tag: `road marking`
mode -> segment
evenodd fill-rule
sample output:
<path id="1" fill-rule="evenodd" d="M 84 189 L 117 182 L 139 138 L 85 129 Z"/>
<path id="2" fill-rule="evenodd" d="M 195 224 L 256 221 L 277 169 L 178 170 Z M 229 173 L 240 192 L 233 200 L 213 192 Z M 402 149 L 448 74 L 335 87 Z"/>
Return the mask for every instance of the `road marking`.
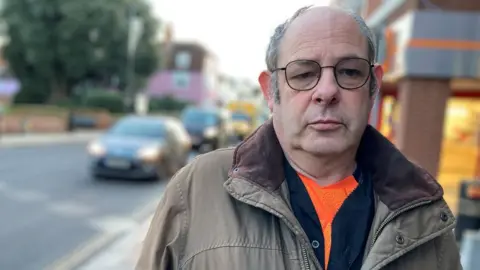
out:
<path id="1" fill-rule="evenodd" d="M 116 270 L 132 270 L 137 262 L 141 251 L 142 245 L 153 215 L 149 215 L 151 216 L 140 224 L 127 234 L 118 240 L 116 240 L 114 244 L 106 250 L 101 253 L 84 264 L 79 270 L 96 270 L 100 269 L 105 270 L 109 269 Z"/>
<path id="2" fill-rule="evenodd" d="M 80 245 L 77 249 L 56 261 L 44 269 L 49 270 L 73 270 L 78 268 L 84 264 L 96 254 L 102 251 L 107 246 L 112 243 L 122 235 L 125 233 L 125 230 L 119 230 L 111 229 L 112 224 L 106 226 L 103 222 L 104 229 L 108 231 L 103 230 L 103 232 Z M 145 219 L 149 218 L 157 206 L 159 201 L 163 195 L 158 196 L 160 197 L 154 199 L 145 205 L 139 207 L 133 212 L 131 220 L 136 220 L 137 222 L 141 222 Z"/>
<path id="3" fill-rule="evenodd" d="M 129 230 L 139 225 L 137 221 L 131 218 L 126 218 L 111 216 L 102 217 L 90 220 L 88 223 L 96 229 L 106 233 L 113 234 L 121 233 Z"/>
<path id="4" fill-rule="evenodd" d="M 5 183 L 4 182 L 0 182 L 0 191 L 5 197 L 15 201 L 18 202 L 28 203 L 35 202 L 41 202 L 48 201 L 49 198 L 47 194 L 38 191 L 30 190 L 23 190 L 10 187 Z"/>
<path id="5" fill-rule="evenodd" d="M 89 259 L 94 254 L 102 250 L 106 246 L 114 241 L 118 236 L 118 234 L 113 234 L 105 233 L 96 237 L 82 245 L 75 250 L 71 253 L 66 256 L 55 262 L 51 265 L 45 268 L 47 270 L 72 270 L 77 268 L 83 263 Z"/>
<path id="6" fill-rule="evenodd" d="M 58 202 L 50 203 L 46 208 L 53 212 L 59 214 L 63 216 L 74 217 L 80 217 L 85 216 L 92 213 L 93 209 L 87 206 L 77 202 L 66 201 L 62 201 Z"/>
<path id="7" fill-rule="evenodd" d="M 12 199 L 19 202 L 31 203 L 34 202 L 43 202 L 48 200 L 48 196 L 46 194 L 39 192 L 36 191 L 20 190 L 17 191 L 9 190 L 9 192 L 5 194 Z"/>

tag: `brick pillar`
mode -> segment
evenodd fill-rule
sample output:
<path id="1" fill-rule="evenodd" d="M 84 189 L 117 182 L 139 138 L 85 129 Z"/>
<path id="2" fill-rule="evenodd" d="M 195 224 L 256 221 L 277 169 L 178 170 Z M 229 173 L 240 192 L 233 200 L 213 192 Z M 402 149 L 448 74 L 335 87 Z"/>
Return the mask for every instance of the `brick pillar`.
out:
<path id="1" fill-rule="evenodd" d="M 405 78 L 400 81 L 398 85 L 398 99 L 400 108 L 400 117 L 396 132 L 396 143 L 399 149 L 410 159 L 423 167 L 435 177 L 438 173 L 441 150 L 446 105 L 451 92 L 448 80 L 436 80 Z"/>

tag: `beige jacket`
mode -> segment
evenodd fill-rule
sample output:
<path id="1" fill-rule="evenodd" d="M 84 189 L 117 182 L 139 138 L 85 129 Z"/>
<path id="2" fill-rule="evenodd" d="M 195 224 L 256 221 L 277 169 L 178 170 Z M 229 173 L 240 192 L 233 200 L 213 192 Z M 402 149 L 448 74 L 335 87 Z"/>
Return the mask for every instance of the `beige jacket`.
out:
<path id="1" fill-rule="evenodd" d="M 288 190 L 283 171 L 283 155 L 270 120 L 235 149 L 222 149 L 198 157 L 175 175 L 168 185 L 145 240 L 143 250 L 136 269 L 141 270 L 167 269 L 224 270 L 288 269 L 293 270 L 321 269 L 306 235 L 290 208 Z M 365 254 L 362 270 L 461 270 L 459 251 L 452 232 L 456 220 L 444 200 L 442 187 L 427 172 L 411 163 L 389 142 L 372 127 L 367 127 L 356 159 L 360 166 L 371 173 L 377 201 L 375 214 Z"/>

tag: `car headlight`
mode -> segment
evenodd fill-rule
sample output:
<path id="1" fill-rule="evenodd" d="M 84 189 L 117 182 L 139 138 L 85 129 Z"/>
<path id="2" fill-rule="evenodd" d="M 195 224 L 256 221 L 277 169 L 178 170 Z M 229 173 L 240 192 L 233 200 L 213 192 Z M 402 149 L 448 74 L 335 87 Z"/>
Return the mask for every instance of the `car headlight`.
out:
<path id="1" fill-rule="evenodd" d="M 98 141 L 94 141 L 89 144 L 87 148 L 89 154 L 96 157 L 105 155 L 106 151 L 105 147 L 99 142 Z"/>
<path id="2" fill-rule="evenodd" d="M 215 137 L 218 133 L 218 129 L 215 127 L 207 127 L 209 128 L 205 129 L 204 133 L 205 137 L 210 137 L 208 138 Z"/>
<path id="3" fill-rule="evenodd" d="M 149 146 L 145 147 L 142 147 L 142 148 L 138 150 L 137 155 L 138 158 L 147 161 L 155 161 L 159 159 L 161 154 L 161 150 L 159 146 Z"/>

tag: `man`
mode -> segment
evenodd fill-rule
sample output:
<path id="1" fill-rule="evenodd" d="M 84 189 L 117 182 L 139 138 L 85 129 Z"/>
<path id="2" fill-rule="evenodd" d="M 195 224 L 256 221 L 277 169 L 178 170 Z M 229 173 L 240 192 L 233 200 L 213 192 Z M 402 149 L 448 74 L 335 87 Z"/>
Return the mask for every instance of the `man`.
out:
<path id="1" fill-rule="evenodd" d="M 332 270 L 361 269 L 426 270 L 435 269 L 450 270 L 461 269 L 458 250 L 452 231 L 455 222 L 452 214 L 444 200 L 442 188 L 426 171 L 411 163 L 385 138 L 367 124 L 374 96 L 379 87 L 383 74 L 382 68 L 374 63 L 376 52 L 374 38 L 361 18 L 351 13 L 330 7 L 308 7 L 300 10 L 289 20 L 277 28 L 271 40 L 267 53 L 267 70 L 258 77 L 273 117 L 236 148 L 219 150 L 199 157 L 176 174 L 168 185 L 161 203 L 152 222 L 137 269 L 319 269 Z"/>

